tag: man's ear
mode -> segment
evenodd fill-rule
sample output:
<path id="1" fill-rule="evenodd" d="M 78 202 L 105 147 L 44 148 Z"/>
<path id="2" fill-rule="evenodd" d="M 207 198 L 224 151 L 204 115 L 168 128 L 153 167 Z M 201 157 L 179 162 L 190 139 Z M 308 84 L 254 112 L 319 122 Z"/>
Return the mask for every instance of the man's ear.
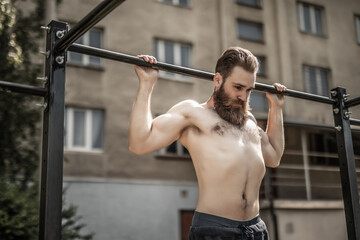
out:
<path id="1" fill-rule="evenodd" d="M 213 80 L 215 87 L 215 88 L 217 91 L 220 87 L 223 81 L 223 78 L 219 72 L 218 72 L 214 75 Z"/>

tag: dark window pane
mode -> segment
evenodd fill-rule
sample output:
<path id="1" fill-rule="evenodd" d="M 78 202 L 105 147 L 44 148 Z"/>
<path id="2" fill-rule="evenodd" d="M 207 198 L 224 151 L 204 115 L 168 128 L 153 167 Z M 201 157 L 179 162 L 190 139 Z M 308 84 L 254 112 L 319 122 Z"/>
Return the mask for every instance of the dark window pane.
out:
<path id="1" fill-rule="evenodd" d="M 256 7 L 260 5 L 259 2 L 259 0 L 237 0 L 237 3 L 239 3 L 250 6 L 254 6 Z"/>
<path id="2" fill-rule="evenodd" d="M 179 3 L 180 6 L 188 6 L 189 4 L 188 0 L 180 0 Z"/>
<path id="3" fill-rule="evenodd" d="M 82 63 L 83 59 L 83 55 L 75 52 L 70 52 L 70 61 L 73 62 L 78 63 Z M 83 44 L 83 37 L 81 37 L 75 41 L 75 43 L 82 44 Z"/>
<path id="4" fill-rule="evenodd" d="M 174 64 L 174 44 L 169 42 L 165 42 L 165 62 L 170 64 Z"/>
<path id="5" fill-rule="evenodd" d="M 323 35 L 322 25 L 321 14 L 321 10 L 320 8 L 316 8 L 314 9 L 315 13 L 315 17 L 316 29 L 316 34 L 321 35 Z"/>
<path id="6" fill-rule="evenodd" d="M 240 38 L 244 38 L 245 39 L 259 41 L 263 40 L 262 33 L 262 25 L 257 23 L 246 22 L 244 21 L 238 20 L 238 33 Z"/>
<path id="7" fill-rule="evenodd" d="M 316 75 L 316 69 L 312 67 L 307 67 L 308 74 L 308 78 L 309 84 L 310 89 L 308 89 L 310 93 L 317 94 L 317 90 Z"/>
<path id="8" fill-rule="evenodd" d="M 85 112 L 81 110 L 74 110 L 74 126 L 73 145 L 75 146 L 79 146 L 84 147 L 85 145 Z"/>
<path id="9" fill-rule="evenodd" d="M 321 94 L 325 96 L 328 96 L 329 94 L 328 83 L 327 70 L 323 69 L 320 69 L 320 76 L 321 88 L 322 86 L 321 92 L 318 93 Z"/>
<path id="10" fill-rule="evenodd" d="M 183 146 L 183 154 L 186 155 L 190 155 L 186 147 Z"/>
<path id="11" fill-rule="evenodd" d="M 95 30 L 90 30 L 89 33 L 89 45 L 93 47 L 100 48 L 101 48 L 101 31 Z M 99 57 L 89 56 L 90 64 L 95 65 L 101 65 L 101 61 Z"/>
<path id="12" fill-rule="evenodd" d="M 306 32 L 310 32 L 311 34 L 311 26 L 310 13 L 310 9 L 308 5 L 303 4 L 303 12 L 304 24 L 305 30 Z"/>
<path id="13" fill-rule="evenodd" d="M 181 45 L 181 66 L 188 67 L 190 67 L 190 47 L 186 45 Z"/>
<path id="14" fill-rule="evenodd" d="M 92 147 L 94 148 L 101 149 L 103 146 L 103 111 L 99 110 L 93 110 L 92 113 Z"/>
<path id="15" fill-rule="evenodd" d="M 166 148 L 166 153 L 178 154 L 177 153 L 177 143 L 176 141 L 174 142 Z"/>

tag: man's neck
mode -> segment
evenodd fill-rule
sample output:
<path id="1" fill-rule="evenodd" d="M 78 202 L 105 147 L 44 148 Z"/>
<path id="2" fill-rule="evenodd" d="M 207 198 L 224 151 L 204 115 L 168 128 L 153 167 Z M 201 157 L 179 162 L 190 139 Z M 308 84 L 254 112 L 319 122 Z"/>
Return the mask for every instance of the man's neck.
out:
<path id="1" fill-rule="evenodd" d="M 213 93 L 210 98 L 204 103 L 204 107 L 208 109 L 213 109 L 214 107 L 214 100 Z"/>

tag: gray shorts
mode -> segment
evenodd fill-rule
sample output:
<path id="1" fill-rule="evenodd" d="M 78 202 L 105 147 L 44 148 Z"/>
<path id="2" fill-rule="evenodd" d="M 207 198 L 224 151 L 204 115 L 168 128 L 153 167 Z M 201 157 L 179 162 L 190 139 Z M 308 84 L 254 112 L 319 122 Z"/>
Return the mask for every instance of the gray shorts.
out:
<path id="1" fill-rule="evenodd" d="M 248 221 L 238 221 L 209 214 L 199 212 L 195 211 L 192 223 L 189 234 L 189 240 L 251 240 L 268 240 L 269 238 L 267 229 L 265 223 L 261 219 L 259 215 L 252 219 Z"/>

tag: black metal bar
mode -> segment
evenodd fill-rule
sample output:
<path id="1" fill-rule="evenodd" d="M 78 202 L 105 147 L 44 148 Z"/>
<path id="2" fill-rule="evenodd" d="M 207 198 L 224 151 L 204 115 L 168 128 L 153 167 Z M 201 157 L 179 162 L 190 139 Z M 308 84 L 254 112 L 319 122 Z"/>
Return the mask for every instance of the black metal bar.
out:
<path id="1" fill-rule="evenodd" d="M 348 237 L 349 240 L 360 240 L 360 214 L 359 195 L 357 183 L 356 167 L 355 166 L 354 154 L 348 109 L 344 104 L 344 96 L 346 96 L 346 89 L 338 87 L 331 91 L 331 96 L 337 102 L 333 106 L 333 112 L 336 132 L 338 151 L 340 168 L 340 172 L 345 213 Z"/>
<path id="2" fill-rule="evenodd" d="M 319 102 L 327 104 L 334 104 L 335 102 L 334 100 L 328 97 L 322 96 L 304 92 L 297 91 L 295 90 L 287 89 L 283 94 L 283 95 L 297 98 L 313 101 Z M 273 93 L 278 93 L 275 88 L 273 86 L 260 83 L 256 83 L 255 89 L 261 91 L 267 91 Z"/>
<path id="3" fill-rule="evenodd" d="M 174 65 L 160 62 L 156 64 L 152 64 L 148 63 L 137 57 L 108 50 L 87 46 L 79 44 L 73 44 L 69 46 L 68 50 L 79 53 L 86 54 L 99 57 L 122 62 L 148 67 L 158 68 L 157 69 L 189 76 L 194 77 L 200 78 L 208 80 L 213 80 L 214 74 L 212 73 Z M 327 97 L 288 89 L 284 92 L 280 93 L 288 96 L 314 101 L 329 104 L 334 104 L 334 100 Z M 278 93 L 273 86 L 260 83 L 255 83 L 255 90 L 264 91 L 268 91 L 274 93 Z"/>
<path id="4" fill-rule="evenodd" d="M 189 76 L 212 80 L 214 76 L 214 74 L 202 71 L 174 65 L 159 62 L 156 64 L 151 64 L 146 62 L 138 57 L 125 54 L 103 49 L 87 46 L 79 44 L 73 44 L 67 49 L 70 51 L 99 57 L 108 59 L 127 63 L 147 67 L 153 67 L 162 70 Z"/>
<path id="5" fill-rule="evenodd" d="M 71 29 L 66 35 L 55 44 L 54 49 L 57 52 L 61 52 L 65 50 L 69 46 L 73 43 L 96 24 L 106 16 L 113 10 L 118 6 L 126 0 L 104 0 L 90 12 L 73 27 Z"/>
<path id="6" fill-rule="evenodd" d="M 360 120 L 356 119 L 350 118 L 350 123 L 351 125 L 355 125 L 360 126 Z"/>
<path id="7" fill-rule="evenodd" d="M 16 83 L 3 81 L 0 81 L 0 91 L 8 92 L 10 93 L 11 92 L 27 94 L 32 95 L 44 97 L 47 93 L 47 89 L 39 87 L 28 85 Z"/>
<path id="8" fill-rule="evenodd" d="M 49 93 L 45 99 L 47 106 L 44 112 L 43 129 L 43 142 L 41 168 L 41 180 L 40 184 L 41 190 L 40 201 L 39 240 L 61 240 L 62 198 L 63 164 L 64 119 L 65 97 L 65 65 L 66 59 L 65 51 L 55 55 L 53 51 L 54 44 L 57 39 L 56 34 L 57 31 L 63 31 L 67 29 L 67 24 L 53 20 L 49 25 L 51 31 L 47 33 L 46 44 L 46 50 L 51 52 L 50 56 L 46 59 L 45 72 L 48 78 L 47 87 Z"/>
<path id="9" fill-rule="evenodd" d="M 355 106 L 360 104 L 360 97 L 359 97 L 345 101 L 345 107 L 349 108 L 350 107 Z"/>

